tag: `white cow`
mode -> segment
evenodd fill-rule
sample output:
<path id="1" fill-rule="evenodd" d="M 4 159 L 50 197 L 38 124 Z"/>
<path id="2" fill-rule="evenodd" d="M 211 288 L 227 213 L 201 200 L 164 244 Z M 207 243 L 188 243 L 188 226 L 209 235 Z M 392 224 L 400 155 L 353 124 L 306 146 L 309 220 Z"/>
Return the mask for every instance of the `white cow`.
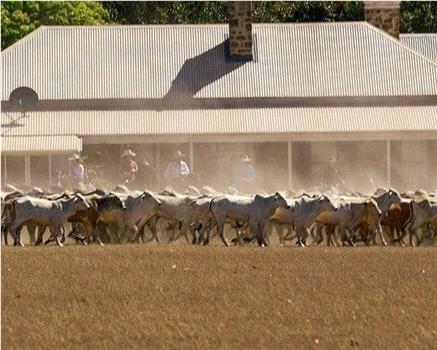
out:
<path id="1" fill-rule="evenodd" d="M 281 194 L 277 193 L 267 197 L 256 195 L 253 197 L 247 197 L 232 195 L 226 195 L 217 197 L 212 200 L 211 209 L 213 215 L 216 223 L 219 235 L 225 245 L 230 246 L 224 235 L 224 226 L 226 219 L 230 220 L 236 223 L 248 224 L 252 232 L 255 236 L 259 245 L 262 246 L 267 245 L 264 231 L 265 225 L 278 208 L 289 208 L 286 200 Z M 210 229 L 209 229 L 205 243 L 206 245 L 209 241 Z"/>
<path id="2" fill-rule="evenodd" d="M 10 227 L 10 230 L 14 238 L 14 245 L 22 245 L 20 237 L 20 229 L 23 224 L 30 221 L 35 223 L 38 225 L 44 225 L 48 226 L 58 245 L 62 246 L 60 239 L 63 230 L 63 226 L 67 220 L 69 216 L 73 215 L 80 210 L 85 210 L 90 207 L 82 195 L 77 194 L 70 198 L 63 198 L 55 200 L 51 200 L 26 196 L 17 199 L 14 203 L 13 213 L 14 219 Z"/>

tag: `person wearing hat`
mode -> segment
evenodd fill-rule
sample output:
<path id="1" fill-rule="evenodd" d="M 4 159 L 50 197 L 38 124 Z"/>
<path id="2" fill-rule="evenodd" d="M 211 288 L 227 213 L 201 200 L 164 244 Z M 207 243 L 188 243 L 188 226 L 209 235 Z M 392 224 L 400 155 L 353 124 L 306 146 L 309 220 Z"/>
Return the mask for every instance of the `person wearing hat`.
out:
<path id="1" fill-rule="evenodd" d="M 254 189 L 256 178 L 256 173 L 255 169 L 253 165 L 252 159 L 250 159 L 248 155 L 244 155 L 241 159 L 239 173 L 239 184 L 238 184 L 242 191 L 249 192 L 253 191 Z"/>
<path id="2" fill-rule="evenodd" d="M 174 158 L 168 165 L 164 174 L 165 178 L 170 185 L 178 187 L 179 185 L 183 185 L 185 179 L 189 176 L 190 172 L 189 168 L 187 164 L 184 160 L 185 155 L 179 150 L 174 153 Z"/>
<path id="3" fill-rule="evenodd" d="M 84 185 L 85 169 L 81 161 L 79 154 L 75 153 L 68 159 L 71 163 L 70 168 L 71 172 L 71 176 L 70 178 L 71 182 L 71 186 L 76 189 L 81 189 Z"/>
<path id="4" fill-rule="evenodd" d="M 328 163 L 325 166 L 323 170 L 323 184 L 326 189 L 336 188 L 344 190 L 344 189 L 346 185 L 342 178 L 342 177 L 337 167 L 337 160 L 335 156 L 331 156 Z"/>
<path id="5" fill-rule="evenodd" d="M 125 184 L 132 184 L 135 180 L 138 173 L 138 166 L 134 158 L 137 155 L 130 149 L 126 149 L 122 154 L 121 156 L 122 160 L 122 164 L 123 180 Z"/>

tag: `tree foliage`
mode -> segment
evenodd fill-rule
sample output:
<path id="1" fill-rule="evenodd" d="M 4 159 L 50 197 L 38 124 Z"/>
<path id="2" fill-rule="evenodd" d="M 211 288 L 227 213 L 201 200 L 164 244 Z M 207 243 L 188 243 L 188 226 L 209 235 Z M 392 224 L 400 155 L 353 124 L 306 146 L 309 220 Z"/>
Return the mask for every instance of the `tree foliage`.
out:
<path id="1" fill-rule="evenodd" d="M 137 1 L 123 2 L 109 1 L 102 4 L 108 10 L 111 20 L 116 23 L 129 24 L 180 24 L 223 23 L 227 22 L 228 7 L 226 2 L 220 1 L 143 2 Z M 255 1 L 253 5 L 253 22 L 262 23 L 344 21 L 364 21 L 364 5 L 362 1 Z M 402 1 L 400 10 L 401 18 L 401 33 L 437 33 L 437 2 L 429 1 Z"/>
<path id="2" fill-rule="evenodd" d="M 2 49 L 12 44 L 42 25 L 91 25 L 107 23 L 109 17 L 108 12 L 99 2 L 51 1 L 2 1 L 1 6 L 1 19 L 2 23 L 1 32 L 1 41 Z"/>
<path id="3" fill-rule="evenodd" d="M 167 24 L 226 23 L 228 16 L 228 2 L 220 1 L 147 2 L 135 1 L 125 2 L 109 1 L 102 4 L 108 9 L 112 21 L 125 24 Z M 293 22 L 363 20 L 363 3 L 358 1 L 346 2 L 328 1 L 324 2 L 302 1 L 255 1 L 253 5 L 253 18 L 254 22 L 264 23 Z"/>
<path id="4" fill-rule="evenodd" d="M 437 33 L 437 2 L 429 1 L 401 1 L 401 12 L 400 29 L 401 33 Z"/>
<path id="5" fill-rule="evenodd" d="M 115 1 L 107 1 L 102 4 L 109 12 L 111 20 L 116 23 L 125 24 L 182 24 L 223 23 L 227 21 L 228 10 L 228 6 L 227 2 L 221 1 L 186 1 L 182 2 L 176 1 L 149 2 L 135 1 L 123 2 Z"/>
<path id="6" fill-rule="evenodd" d="M 61 2 L 40 2 L 36 1 L 20 2 L 5 1 L 1 3 L 2 15 L 2 49 L 8 46 L 42 25 L 73 25 L 114 23 L 119 24 L 185 24 L 226 23 L 228 16 L 228 3 L 223 1 L 171 1 L 163 2 L 121 1 L 90 2 L 86 1 L 78 2 L 69 1 Z M 253 21 L 260 23 L 300 22 L 343 21 L 364 21 L 364 13 L 363 2 L 359 1 L 255 1 L 253 5 Z M 437 2 L 427 1 L 401 1 L 401 33 L 437 32 Z"/>

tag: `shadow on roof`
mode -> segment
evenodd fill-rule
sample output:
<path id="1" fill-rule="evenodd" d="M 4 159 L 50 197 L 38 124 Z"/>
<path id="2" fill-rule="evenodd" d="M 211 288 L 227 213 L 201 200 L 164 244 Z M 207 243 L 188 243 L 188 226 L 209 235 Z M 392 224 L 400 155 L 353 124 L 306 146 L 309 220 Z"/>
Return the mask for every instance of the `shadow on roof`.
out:
<path id="1" fill-rule="evenodd" d="M 249 61 L 234 60 L 229 57 L 229 40 L 226 40 L 209 50 L 195 57 L 185 61 L 164 98 L 181 97 L 192 97 L 204 87 L 225 76 Z"/>

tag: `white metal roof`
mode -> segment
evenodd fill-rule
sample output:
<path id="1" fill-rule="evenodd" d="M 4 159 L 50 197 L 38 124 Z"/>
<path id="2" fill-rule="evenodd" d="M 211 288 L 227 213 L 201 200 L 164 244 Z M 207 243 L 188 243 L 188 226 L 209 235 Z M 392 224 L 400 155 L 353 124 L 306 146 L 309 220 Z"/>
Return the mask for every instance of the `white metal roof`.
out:
<path id="1" fill-rule="evenodd" d="M 131 135 L 175 135 L 244 134 L 346 132 L 426 131 L 437 131 L 437 106 L 424 106 L 412 107 L 377 107 L 293 108 L 257 109 L 184 110 L 148 111 L 81 111 L 31 112 L 28 117 L 19 121 L 17 126 L 2 128 L 8 135 L 62 135 L 95 136 L 112 135 L 116 136 Z M 2 113 L 2 124 L 6 125 L 10 122 L 10 118 L 18 116 L 10 113 Z"/>
<path id="2" fill-rule="evenodd" d="M 82 140 L 75 136 L 62 136 L 1 136 L 1 151 L 2 155 L 31 154 L 58 153 L 68 153 L 82 150 Z"/>
<path id="3" fill-rule="evenodd" d="M 400 41 L 404 44 L 436 62 L 437 62 L 437 33 L 428 33 L 424 34 L 400 34 Z"/>
<path id="4" fill-rule="evenodd" d="M 26 86 L 33 88 L 42 99 L 162 98 L 167 96 L 215 98 L 252 97 L 370 96 L 437 95 L 437 64 L 411 49 L 384 32 L 364 22 L 339 23 L 281 24 L 253 24 L 255 58 L 254 62 L 240 63 L 229 61 L 226 54 L 227 25 L 105 26 L 74 26 L 42 27 L 2 52 L 2 100 L 8 100 L 11 92 L 15 87 Z"/>

